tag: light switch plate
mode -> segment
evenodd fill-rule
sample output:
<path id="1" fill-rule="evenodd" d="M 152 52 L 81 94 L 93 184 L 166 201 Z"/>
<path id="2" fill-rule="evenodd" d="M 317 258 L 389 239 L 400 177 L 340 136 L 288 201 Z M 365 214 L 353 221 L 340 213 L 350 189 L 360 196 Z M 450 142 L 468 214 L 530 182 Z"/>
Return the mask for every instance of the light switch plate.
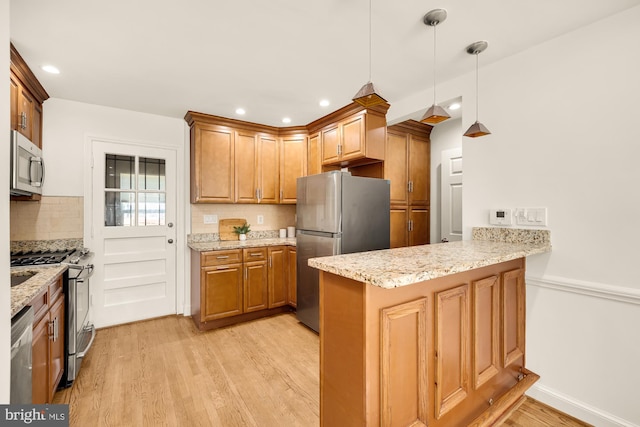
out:
<path id="1" fill-rule="evenodd" d="M 518 208 L 515 215 L 516 219 L 516 224 L 526 226 L 547 226 L 547 208 Z"/>
<path id="2" fill-rule="evenodd" d="M 204 215 L 204 224 L 217 224 L 218 222 L 218 215 L 212 214 L 214 215 Z"/>

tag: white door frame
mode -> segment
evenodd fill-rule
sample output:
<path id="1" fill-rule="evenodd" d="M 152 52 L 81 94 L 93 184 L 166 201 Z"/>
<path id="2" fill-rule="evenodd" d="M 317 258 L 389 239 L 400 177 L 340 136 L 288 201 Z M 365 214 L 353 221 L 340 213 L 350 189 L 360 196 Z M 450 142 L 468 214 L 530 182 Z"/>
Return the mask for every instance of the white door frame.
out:
<path id="1" fill-rule="evenodd" d="M 84 186 L 84 224 L 83 228 L 84 246 L 91 248 L 97 244 L 92 234 L 93 204 L 93 176 L 92 167 L 93 145 L 95 141 L 165 149 L 176 151 L 176 235 L 175 239 L 176 249 L 176 313 L 190 315 L 189 288 L 190 273 L 186 267 L 189 260 L 189 251 L 186 245 L 186 236 L 190 226 L 190 205 L 188 199 L 188 182 L 185 177 L 185 167 L 188 167 L 188 156 L 185 161 L 183 141 L 178 141 L 178 144 L 174 145 L 146 141 L 108 137 L 90 134 L 86 134 L 84 146 L 84 166 L 83 170 Z"/>

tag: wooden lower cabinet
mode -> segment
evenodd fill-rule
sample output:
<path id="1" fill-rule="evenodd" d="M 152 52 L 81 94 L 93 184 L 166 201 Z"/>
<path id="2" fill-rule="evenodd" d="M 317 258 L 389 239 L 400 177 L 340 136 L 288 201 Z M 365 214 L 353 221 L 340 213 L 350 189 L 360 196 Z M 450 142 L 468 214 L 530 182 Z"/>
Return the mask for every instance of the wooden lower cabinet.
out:
<path id="1" fill-rule="evenodd" d="M 297 251 L 295 247 L 287 247 L 287 269 L 288 279 L 287 277 L 288 304 L 293 307 L 297 307 Z"/>
<path id="2" fill-rule="evenodd" d="M 396 426 L 418 425 L 441 426 L 491 426 L 519 402 L 525 392 L 539 377 L 525 368 L 525 288 L 524 281 L 525 259 L 518 259 L 393 289 L 384 289 L 321 271 L 320 338 L 321 426 L 352 426 L 373 425 Z"/>
<path id="3" fill-rule="evenodd" d="M 65 327 L 63 283 L 60 275 L 53 284 L 34 298 L 30 304 L 35 310 L 34 316 L 32 350 L 32 404 L 39 404 L 51 403 L 55 392 L 62 377 L 64 366 L 65 342 L 64 335 Z"/>
<path id="4" fill-rule="evenodd" d="M 274 246 L 220 251 L 192 252 L 191 302 L 193 319 L 200 330 L 211 329 L 290 310 L 289 271 L 288 262 L 291 256 L 286 246 Z"/>
<path id="5" fill-rule="evenodd" d="M 390 247 L 393 248 L 428 244 L 430 240 L 430 216 L 428 208 L 396 207 L 392 206 L 390 212 Z"/>

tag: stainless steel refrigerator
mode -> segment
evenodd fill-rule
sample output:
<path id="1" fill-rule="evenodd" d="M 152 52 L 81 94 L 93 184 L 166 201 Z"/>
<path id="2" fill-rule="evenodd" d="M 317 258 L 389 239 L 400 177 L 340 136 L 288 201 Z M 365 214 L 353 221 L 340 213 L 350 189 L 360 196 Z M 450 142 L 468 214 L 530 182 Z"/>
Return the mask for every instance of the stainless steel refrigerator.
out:
<path id="1" fill-rule="evenodd" d="M 352 176 L 349 172 L 334 171 L 325 173 L 298 178 L 297 183 L 296 241 L 297 251 L 297 317 L 302 323 L 319 333 L 319 271 L 308 266 L 308 259 L 318 257 L 382 249 L 388 249 L 390 245 L 390 182 L 387 180 Z"/>

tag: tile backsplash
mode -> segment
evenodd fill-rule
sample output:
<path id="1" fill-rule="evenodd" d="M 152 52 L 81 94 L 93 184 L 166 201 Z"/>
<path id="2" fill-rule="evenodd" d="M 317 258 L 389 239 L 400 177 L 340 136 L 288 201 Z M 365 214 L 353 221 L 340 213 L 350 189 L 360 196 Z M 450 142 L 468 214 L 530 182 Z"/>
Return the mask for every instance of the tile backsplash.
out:
<path id="1" fill-rule="evenodd" d="M 296 205 L 247 204 L 192 204 L 191 207 L 192 234 L 201 233 L 218 233 L 218 224 L 204 224 L 204 215 L 217 215 L 218 219 L 239 218 L 245 218 L 250 225 L 252 231 L 275 230 L 289 226 L 295 226 Z M 264 224 L 258 224 L 257 216 L 261 214 L 264 218 Z"/>
<path id="2" fill-rule="evenodd" d="M 10 241 L 43 240 L 74 239 L 83 237 L 83 226 L 84 204 L 83 197 L 66 197 L 44 196 L 39 202 L 29 201 L 10 201 Z"/>

